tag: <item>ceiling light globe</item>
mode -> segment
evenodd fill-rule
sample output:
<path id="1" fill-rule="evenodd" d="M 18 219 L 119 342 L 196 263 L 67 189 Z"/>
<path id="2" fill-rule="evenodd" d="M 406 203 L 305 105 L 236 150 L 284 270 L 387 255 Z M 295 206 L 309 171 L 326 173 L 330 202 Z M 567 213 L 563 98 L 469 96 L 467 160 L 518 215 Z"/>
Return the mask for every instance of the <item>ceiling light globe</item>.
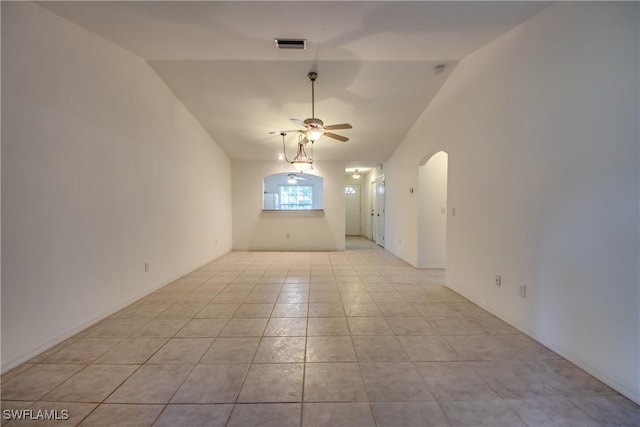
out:
<path id="1" fill-rule="evenodd" d="M 308 140 L 313 142 L 318 140 L 324 133 L 324 131 L 317 129 L 310 129 L 305 132 L 305 135 Z"/>
<path id="2" fill-rule="evenodd" d="M 309 170 L 311 168 L 312 162 L 308 160 L 303 160 L 295 161 L 291 162 L 292 166 L 299 172 L 305 172 Z"/>

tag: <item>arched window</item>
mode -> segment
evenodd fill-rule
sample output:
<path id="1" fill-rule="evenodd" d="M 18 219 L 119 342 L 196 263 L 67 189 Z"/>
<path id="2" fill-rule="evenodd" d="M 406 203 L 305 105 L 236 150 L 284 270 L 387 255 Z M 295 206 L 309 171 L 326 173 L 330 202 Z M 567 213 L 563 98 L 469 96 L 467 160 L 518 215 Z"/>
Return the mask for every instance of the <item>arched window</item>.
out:
<path id="1" fill-rule="evenodd" d="M 263 186 L 263 210 L 312 210 L 323 209 L 323 178 L 318 176 L 305 173 L 289 173 L 285 172 L 271 175 L 264 177 Z"/>

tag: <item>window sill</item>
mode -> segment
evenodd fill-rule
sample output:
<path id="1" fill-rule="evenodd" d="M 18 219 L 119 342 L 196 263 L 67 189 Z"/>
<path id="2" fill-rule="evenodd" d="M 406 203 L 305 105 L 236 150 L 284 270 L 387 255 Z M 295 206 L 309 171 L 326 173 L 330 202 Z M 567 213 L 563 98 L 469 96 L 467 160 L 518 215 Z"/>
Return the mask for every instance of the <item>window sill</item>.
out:
<path id="1" fill-rule="evenodd" d="M 324 209 L 300 210 L 279 210 L 263 209 L 261 215 L 266 217 L 275 218 L 320 218 L 325 216 Z"/>
<path id="2" fill-rule="evenodd" d="M 262 209 L 263 212 L 324 212 L 324 209 Z"/>

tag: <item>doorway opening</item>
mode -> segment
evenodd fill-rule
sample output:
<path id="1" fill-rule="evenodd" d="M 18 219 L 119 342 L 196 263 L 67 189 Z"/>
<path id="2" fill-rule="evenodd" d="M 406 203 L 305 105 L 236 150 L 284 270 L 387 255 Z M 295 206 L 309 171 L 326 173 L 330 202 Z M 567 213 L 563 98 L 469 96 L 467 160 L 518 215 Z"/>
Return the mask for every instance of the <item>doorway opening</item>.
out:
<path id="1" fill-rule="evenodd" d="M 418 240 L 418 268 L 445 268 L 446 262 L 447 211 L 448 169 L 448 154 L 443 151 L 439 151 L 425 160 L 419 167 Z"/>
<path id="2" fill-rule="evenodd" d="M 345 197 L 345 207 L 346 217 L 345 234 L 348 236 L 361 236 L 361 189 L 359 184 L 349 184 L 344 187 Z"/>

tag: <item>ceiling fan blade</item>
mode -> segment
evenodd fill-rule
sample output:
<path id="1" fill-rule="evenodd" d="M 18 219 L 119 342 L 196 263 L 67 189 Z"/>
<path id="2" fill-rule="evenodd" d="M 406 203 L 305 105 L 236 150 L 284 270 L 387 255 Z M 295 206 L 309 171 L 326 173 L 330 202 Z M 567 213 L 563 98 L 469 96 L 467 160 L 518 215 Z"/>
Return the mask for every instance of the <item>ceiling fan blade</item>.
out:
<path id="1" fill-rule="evenodd" d="M 290 130 L 274 131 L 270 131 L 269 134 L 278 134 L 292 132 L 302 132 L 301 130 L 297 129 L 295 130 Z"/>
<path id="2" fill-rule="evenodd" d="M 302 120 L 294 118 L 291 118 L 290 120 L 302 126 L 307 127 L 307 125 Z"/>
<path id="3" fill-rule="evenodd" d="M 335 139 L 340 141 L 345 142 L 349 140 L 349 138 L 339 135 L 329 132 L 325 132 L 324 135 L 325 136 Z"/>
<path id="4" fill-rule="evenodd" d="M 347 123 L 343 123 L 345 124 L 340 124 L 324 126 L 325 129 L 327 130 L 346 129 L 352 129 L 352 125 L 351 125 Z"/>
<path id="5" fill-rule="evenodd" d="M 289 179 L 302 180 L 306 180 L 306 178 L 298 175 L 294 173 L 290 174 L 288 176 Z"/>

